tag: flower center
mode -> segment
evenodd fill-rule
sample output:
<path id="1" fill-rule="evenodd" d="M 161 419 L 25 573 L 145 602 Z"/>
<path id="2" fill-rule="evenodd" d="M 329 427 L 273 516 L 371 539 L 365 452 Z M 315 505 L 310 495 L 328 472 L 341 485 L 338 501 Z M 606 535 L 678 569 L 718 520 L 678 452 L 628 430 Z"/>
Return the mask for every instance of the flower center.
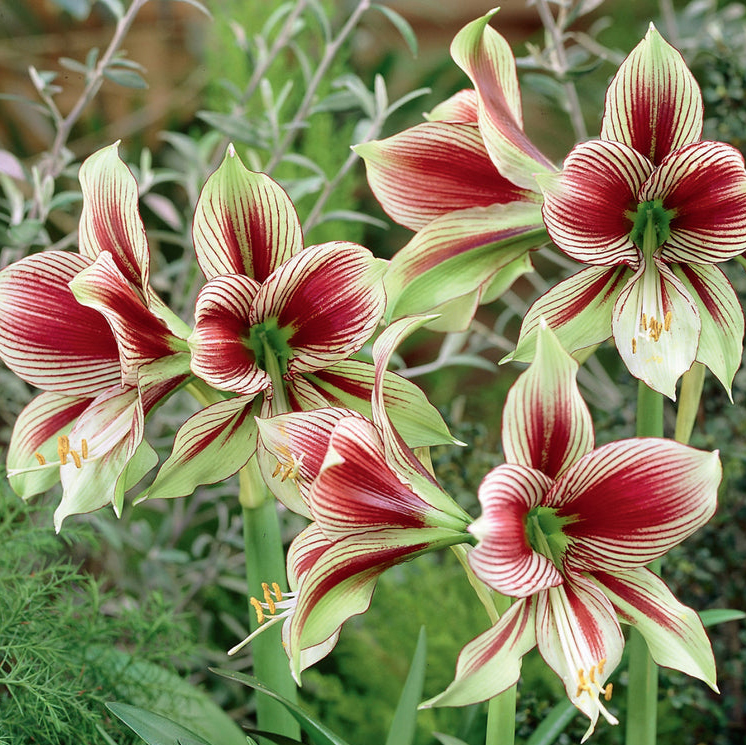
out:
<path id="1" fill-rule="evenodd" d="M 526 520 L 526 532 L 529 543 L 534 551 L 543 555 L 552 561 L 559 569 L 562 565 L 562 558 L 569 544 L 569 539 L 564 535 L 563 528 L 572 518 L 558 516 L 555 508 L 539 506 L 532 509 L 528 514 Z"/>
<path id="2" fill-rule="evenodd" d="M 642 250 L 644 255 L 649 251 L 652 243 L 655 243 L 652 247 L 653 251 L 662 245 L 670 236 L 670 222 L 676 214 L 676 210 L 666 210 L 661 199 L 656 199 L 638 204 L 636 212 L 630 211 L 625 214 L 634 224 L 629 238 Z M 647 234 L 652 225 L 652 237 Z M 651 258 L 646 255 L 646 259 Z"/>
<path id="3" fill-rule="evenodd" d="M 39 471 L 67 465 L 71 460 L 74 465 L 78 469 L 82 468 L 83 463 L 89 456 L 89 450 L 86 438 L 81 439 L 80 450 L 71 449 L 68 436 L 63 435 L 57 437 L 57 454 L 59 460 L 49 463 L 41 452 L 34 452 L 38 465 L 27 468 L 9 469 L 7 473 L 9 477 L 35 471 Z"/>
<path id="4" fill-rule="evenodd" d="M 582 668 L 578 669 L 577 678 L 578 683 L 575 697 L 580 698 L 583 694 L 587 695 L 591 698 L 593 703 L 607 720 L 612 724 L 617 724 L 618 722 L 614 716 L 610 714 L 603 704 L 599 701 L 599 696 L 603 693 L 603 697 L 606 702 L 611 701 L 613 686 L 609 682 L 605 687 L 601 687 L 600 683 L 596 676 L 602 676 L 606 660 L 602 658 L 597 664 L 590 667 L 588 673 Z"/>
<path id="5" fill-rule="evenodd" d="M 288 361 L 293 355 L 293 351 L 288 342 L 292 332 L 292 328 L 279 327 L 277 318 L 270 318 L 265 321 L 255 325 L 250 328 L 247 341 L 249 348 L 254 352 L 256 363 L 261 369 L 271 373 L 275 360 L 283 376 L 287 371 Z"/>

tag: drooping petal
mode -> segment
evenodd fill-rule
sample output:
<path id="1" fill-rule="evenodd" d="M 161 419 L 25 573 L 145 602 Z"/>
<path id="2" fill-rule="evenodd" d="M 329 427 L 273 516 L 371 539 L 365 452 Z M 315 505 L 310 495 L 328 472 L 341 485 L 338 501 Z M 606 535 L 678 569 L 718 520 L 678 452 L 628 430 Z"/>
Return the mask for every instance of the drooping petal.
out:
<path id="1" fill-rule="evenodd" d="M 700 140 L 703 123 L 703 110 L 700 90 L 692 74 L 678 51 L 665 41 L 651 23 L 646 35 L 621 65 L 607 91 L 601 138 L 625 143 L 657 165 L 670 153 L 682 146 Z"/>
<path id="2" fill-rule="evenodd" d="M 615 573 L 595 573 L 590 577 L 603 591 L 612 602 L 621 621 L 636 627 L 644 637 L 651 655 L 658 665 L 675 669 L 702 680 L 716 691 L 716 671 L 712 648 L 698 614 L 678 601 L 660 578 L 645 568 Z"/>
<path id="3" fill-rule="evenodd" d="M 482 516 L 470 526 L 469 531 L 477 537 L 479 543 L 469 554 L 469 562 L 476 575 L 489 586 L 508 596 L 526 597 L 546 588 L 560 584 L 563 580 L 558 570 L 549 559 L 533 550 L 526 537 L 526 520 L 531 509 L 538 506 L 553 484 L 552 480 L 541 472 L 521 465 L 503 464 L 490 471 L 480 484 L 479 499 L 482 509 Z"/>
<path id="4" fill-rule="evenodd" d="M 661 258 L 666 261 L 701 264 L 722 262 L 746 251 L 746 172 L 743 155 L 732 146 L 717 142 L 698 142 L 679 149 L 668 156 L 640 190 L 640 201 L 661 199 L 666 210 L 674 210 L 675 214 L 670 223 L 670 235 L 662 247 Z"/>
<path id="5" fill-rule="evenodd" d="M 386 299 L 382 279 L 387 263 L 376 258 L 362 246 L 341 242 L 333 242 L 309 248 L 286 262 L 261 286 L 254 300 L 253 317 L 256 323 L 276 317 L 279 328 L 293 330 L 287 341 L 293 353 L 288 365 L 289 375 L 317 370 L 346 358 L 360 349 L 373 333 L 382 316 Z"/>
<path id="6" fill-rule="evenodd" d="M 544 194 L 543 217 L 550 236 L 557 246 L 570 257 L 588 264 L 602 266 L 625 264 L 636 270 L 640 260 L 640 252 L 630 237 L 634 222 L 626 215 L 637 208 L 637 193 L 653 170 L 652 164 L 631 147 L 617 142 L 591 141 L 576 146 L 565 160 L 560 174 L 541 177 L 539 183 Z"/>
<path id="7" fill-rule="evenodd" d="M 94 260 L 103 252 L 108 252 L 122 275 L 131 283 L 142 300 L 147 302 L 149 274 L 149 251 L 145 232 L 138 208 L 138 185 L 129 169 L 118 156 L 118 142 L 94 153 L 82 164 L 79 174 L 83 198 L 83 205 L 79 227 L 79 250 L 82 255 Z"/>
<path id="8" fill-rule="evenodd" d="M 503 410 L 502 443 L 506 461 L 539 470 L 554 480 L 578 459 L 594 448 L 594 431 L 590 413 L 578 390 L 576 377 L 578 365 L 562 347 L 550 328 L 539 329 L 537 348 L 533 363 L 518 379 L 508 393 Z"/>
<path id="9" fill-rule="evenodd" d="M 432 122 L 440 121 L 447 122 L 477 123 L 478 119 L 478 106 L 476 92 L 474 89 L 462 89 L 444 101 L 434 107 L 429 113 L 424 115 L 426 120 Z"/>
<path id="10" fill-rule="evenodd" d="M 701 323 L 697 307 L 681 281 L 675 276 L 669 267 L 658 260 L 643 265 L 622 290 L 615 303 L 612 319 L 612 331 L 618 351 L 630 373 L 654 389 L 674 400 L 678 378 L 690 368 L 695 359 L 701 333 Z"/>
<path id="11" fill-rule="evenodd" d="M 590 267 L 558 283 L 532 305 L 524 317 L 516 350 L 500 361 L 531 361 L 535 355 L 538 335 L 543 320 L 551 329 L 564 349 L 571 352 L 603 342 L 612 335 L 612 311 L 617 298 L 632 274 L 631 270 L 621 266 L 612 268 Z"/>
<path id="12" fill-rule="evenodd" d="M 61 467 L 62 499 L 54 514 L 55 527 L 58 533 L 65 518 L 70 515 L 90 512 L 111 503 L 117 514 L 121 514 L 121 496 L 124 490 L 123 480 L 131 482 L 134 476 L 127 473 L 128 465 L 138 453 L 136 480 L 140 478 L 157 463 L 157 454 L 143 441 L 144 417 L 141 400 L 137 388 L 115 385 L 92 401 L 75 423 L 69 434 L 70 447 L 80 453 L 81 467 L 71 458 Z M 87 456 L 83 457 L 82 440 L 87 442 Z"/>
<path id="13" fill-rule="evenodd" d="M 67 396 L 51 392 L 43 392 L 26 405 L 15 421 L 7 454 L 7 468 L 10 485 L 17 494 L 25 499 L 50 489 L 60 478 L 59 468 L 58 437 L 69 434 L 73 422 L 91 402 L 91 398 L 76 396 Z M 36 452 L 46 461 L 46 466 L 39 463 Z"/>
<path id="14" fill-rule="evenodd" d="M 252 307 L 260 285 L 248 277 L 236 274 L 216 277 L 208 281 L 198 294 L 195 310 L 195 329 L 189 340 L 192 356 L 191 368 L 194 373 L 215 388 L 234 392 L 244 395 L 255 395 L 270 386 L 271 382 L 268 374 L 258 366 L 255 353 L 248 342 L 248 335 L 252 322 Z"/>
<path id="15" fill-rule="evenodd" d="M 342 540 L 332 544 L 316 561 L 313 567 L 302 577 L 298 593 L 296 609 L 290 624 L 288 651 L 296 678 L 299 674 L 301 650 L 320 644 L 330 638 L 346 620 L 367 610 L 378 577 L 387 569 L 427 551 L 435 550 L 453 542 L 454 534 L 439 528 L 426 528 L 414 531 L 383 530 Z"/>
<path id="16" fill-rule="evenodd" d="M 599 589 L 586 578 L 573 573 L 564 584 L 541 593 L 537 596 L 536 633 L 538 648 L 543 658 L 562 680 L 569 700 L 592 721 L 581 742 L 586 740 L 594 729 L 600 713 L 612 724 L 618 724 L 616 718 L 607 711 L 599 696 L 610 697 L 611 689 L 605 686 L 606 680 L 620 662 L 624 643 L 624 638 L 611 603 Z"/>
<path id="17" fill-rule="evenodd" d="M 729 394 L 734 376 L 741 365 L 744 333 L 744 313 L 733 288 L 721 270 L 712 265 L 694 264 L 673 264 L 671 269 L 698 307 L 701 329 L 696 359 L 706 365 L 721 382 Z"/>
<path id="18" fill-rule="evenodd" d="M 421 230 L 393 257 L 385 279 L 388 300 L 387 319 L 430 312 L 441 304 L 479 289 L 484 283 L 492 280 L 499 271 L 532 249 L 540 247 L 547 239 L 539 204 L 532 201 L 473 208 L 449 213 L 436 219 Z"/>
<path id="19" fill-rule="evenodd" d="M 585 456 L 561 476 L 543 504 L 558 509 L 557 516 L 569 518 L 569 522 L 563 526 L 563 533 L 572 541 L 565 556 L 565 562 L 581 570 L 614 570 L 640 567 L 662 555 L 707 522 L 715 511 L 717 491 L 722 472 L 717 452 L 703 452 L 669 440 L 653 438 L 638 438 L 614 442 L 600 447 Z"/>
<path id="20" fill-rule="evenodd" d="M 519 678 L 522 657 L 536 645 L 535 612 L 536 602 L 534 598 L 522 598 L 512 605 L 500 618 L 496 624 L 466 645 L 459 654 L 454 680 L 445 691 L 421 704 L 420 709 L 436 706 L 465 706 L 492 698 L 515 684 Z"/>
<path id="21" fill-rule="evenodd" d="M 253 396 L 239 396 L 207 406 L 191 416 L 177 432 L 171 454 L 162 465 L 145 498 L 172 498 L 191 495 L 198 485 L 217 483 L 230 477 L 246 464 L 256 449 L 256 426 L 254 420 Z"/>
<path id="22" fill-rule="evenodd" d="M 383 380 L 383 392 L 384 404 L 395 429 L 410 448 L 447 444 L 453 444 L 454 440 L 440 414 L 417 385 L 391 371 L 387 371 Z M 288 384 L 288 388 L 295 388 L 299 399 L 311 404 L 317 399 L 308 396 L 308 388 L 299 386 L 300 381 L 309 381 L 317 392 L 322 391 L 326 405 L 338 406 L 355 409 L 371 419 L 372 415 L 371 397 L 375 378 L 375 369 L 372 364 L 359 360 L 344 360 L 329 367 L 294 378 Z M 316 406 L 303 406 L 308 409 Z"/>
<path id="23" fill-rule="evenodd" d="M 67 284 L 90 264 L 89 260 L 72 253 L 57 251 L 48 251 L 28 256 L 10 265 L 0 273 L 0 356 L 7 366 L 21 378 L 41 389 L 70 395 L 94 397 L 121 379 L 121 373 L 117 345 L 106 321 L 99 313 L 78 303 Z"/>
<path id="24" fill-rule="evenodd" d="M 281 502 L 297 513 L 312 517 L 308 505 L 310 484 L 318 474 L 327 452 L 332 431 L 340 420 L 347 417 L 356 417 L 362 419 L 363 415 L 349 409 L 327 407 L 304 412 L 295 412 L 256 420 L 260 432 L 259 453 L 265 450 L 271 454 L 279 468 L 260 458 L 260 466 L 268 486 Z"/>
<path id="25" fill-rule="evenodd" d="M 478 123 L 490 156 L 501 174 L 517 185 L 532 190 L 536 189 L 534 174 L 555 171 L 554 165 L 528 140 L 523 130 L 521 102 L 514 57 L 507 41 L 487 24 L 496 11 L 491 11 L 484 16 L 468 24 L 456 34 L 451 46 L 451 54 L 455 62 L 470 78 L 477 93 L 478 107 Z"/>
<path id="26" fill-rule="evenodd" d="M 531 199 L 531 192 L 518 187 L 498 173 L 488 155 L 478 128 L 474 125 L 445 122 L 432 122 L 417 125 L 389 138 L 356 146 L 355 150 L 365 161 L 368 180 L 371 189 L 383 208 L 394 221 L 413 230 L 419 230 L 437 217 L 455 210 Z"/>
<path id="27" fill-rule="evenodd" d="M 193 226 L 193 239 L 198 262 L 207 280 L 222 274 L 244 274 L 261 283 L 280 265 L 303 248 L 303 238 L 297 214 L 287 194 L 276 182 L 264 174 L 251 172 L 245 167 L 230 144 L 222 164 L 206 181 L 196 207 Z"/>
<path id="28" fill-rule="evenodd" d="M 107 321 L 117 341 L 122 371 L 122 379 L 125 384 L 136 384 L 138 367 L 160 358 L 168 357 L 184 350 L 186 346 L 184 341 L 174 336 L 166 324 L 149 310 L 134 286 L 122 275 L 110 253 L 104 251 L 96 259 L 93 264 L 77 274 L 68 284 L 79 304 L 98 310 Z"/>
<path id="29" fill-rule="evenodd" d="M 441 512 L 428 501 L 429 492 L 418 494 L 400 480 L 387 460 L 380 433 L 371 422 L 361 418 L 343 418 L 335 425 L 328 442 L 328 449 L 318 475 L 311 484 L 309 495 L 310 508 L 315 521 L 329 540 L 338 540 L 347 536 L 385 529 L 417 530 L 432 527 L 440 527 L 463 532 L 469 522 Z"/>

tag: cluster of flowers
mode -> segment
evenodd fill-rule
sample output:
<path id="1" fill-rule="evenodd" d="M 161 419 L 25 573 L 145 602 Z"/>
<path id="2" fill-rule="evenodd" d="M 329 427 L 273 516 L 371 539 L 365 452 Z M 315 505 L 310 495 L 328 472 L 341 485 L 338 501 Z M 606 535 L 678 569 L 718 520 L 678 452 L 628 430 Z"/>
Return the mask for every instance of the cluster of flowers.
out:
<path id="1" fill-rule="evenodd" d="M 701 142 L 702 96 L 681 57 L 653 28 L 625 61 L 609 87 L 600 139 L 576 146 L 558 171 L 524 135 L 514 58 L 486 15 L 458 32 L 451 54 L 475 85 L 438 106 L 425 122 L 386 140 L 358 146 L 373 192 L 393 219 L 417 232 L 390 263 L 343 241 L 305 248 L 299 220 L 285 192 L 269 177 L 246 170 L 232 148 L 205 185 L 195 210 L 193 235 L 196 257 L 206 281 L 197 298 L 193 330 L 173 314 L 149 284 L 149 249 L 137 205 L 137 183 L 112 145 L 89 157 L 80 170 L 84 201 L 78 253 L 47 251 L 23 258 L 0 272 L 0 358 L 23 379 L 42 390 L 18 417 L 7 458 L 11 486 L 25 499 L 62 481 L 63 496 L 54 518 L 58 531 L 65 517 L 111 504 L 119 515 L 125 493 L 158 463 L 144 436 L 144 420 L 170 393 L 187 386 L 205 406 L 183 424 L 144 498 L 188 496 L 199 485 L 224 480 L 256 457 L 267 484 L 284 504 L 312 521 L 293 541 L 286 560 L 291 593 L 268 587 L 255 609 L 270 624 L 279 621 L 295 678 L 333 648 L 343 622 L 367 608 L 378 577 L 390 566 L 442 547 L 466 543 L 471 571 L 490 589 L 517 599 L 494 625 L 463 648 L 452 685 L 424 705 L 464 705 L 492 697 L 516 683 L 522 656 L 535 646 L 561 679 L 572 702 L 589 717 L 591 733 L 600 714 L 615 722 L 605 705 L 624 643 L 619 621 L 639 628 L 655 660 L 715 685 L 715 664 L 702 624 L 645 565 L 683 540 L 713 515 L 721 472 L 718 456 L 663 439 L 634 438 L 595 448 L 590 414 L 578 391 L 573 352 L 612 337 L 631 374 L 673 399 L 677 380 L 697 359 L 729 388 L 741 358 L 744 321 L 740 303 L 716 264 L 746 250 L 746 172 L 741 154 L 723 143 Z M 400 340 L 424 323 L 443 329 L 465 326 L 479 303 L 489 302 L 531 265 L 527 253 L 550 238 L 563 253 L 589 265 L 541 297 L 526 315 L 513 359 L 532 362 L 507 395 L 501 427 L 505 462 L 487 473 L 478 491 L 483 514 L 475 521 L 444 492 L 413 452 L 416 447 L 452 441 L 441 419 L 416 386 L 386 370 Z M 383 321 L 389 324 L 373 345 L 373 364 L 353 359 Z"/>

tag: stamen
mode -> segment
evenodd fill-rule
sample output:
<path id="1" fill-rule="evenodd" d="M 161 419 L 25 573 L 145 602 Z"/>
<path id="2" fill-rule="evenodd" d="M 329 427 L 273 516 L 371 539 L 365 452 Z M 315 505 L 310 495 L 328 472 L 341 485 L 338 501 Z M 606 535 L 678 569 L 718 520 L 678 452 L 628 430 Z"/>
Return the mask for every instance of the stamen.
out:
<path id="1" fill-rule="evenodd" d="M 612 697 L 612 693 L 613 687 L 612 683 L 608 683 L 606 687 L 602 690 L 604 694 L 604 698 L 606 701 L 610 701 Z"/>
<path id="2" fill-rule="evenodd" d="M 664 320 L 664 328 L 666 331 L 670 331 L 672 318 L 672 314 L 671 311 L 667 311 Z"/>
<path id="3" fill-rule="evenodd" d="M 606 658 L 602 658 L 598 663 L 597 667 L 598 669 L 599 674 L 603 674 L 604 669 L 606 662 Z"/>
<path id="4" fill-rule="evenodd" d="M 274 601 L 271 596 L 271 592 L 268 583 L 264 582 L 262 584 L 263 596 L 266 603 L 270 614 L 274 615 L 276 611 L 276 607 Z"/>
<path id="5" fill-rule="evenodd" d="M 257 618 L 257 622 L 261 625 L 264 621 L 265 617 L 262 606 L 259 600 L 254 597 L 249 598 L 249 602 L 255 610 Z"/>
<path id="6" fill-rule="evenodd" d="M 282 470 L 282 464 L 278 461 L 274 470 L 272 474 L 272 478 L 274 478 L 278 476 Z"/>
<path id="7" fill-rule="evenodd" d="M 632 353 L 635 354 L 637 350 L 637 342 L 636 338 L 633 337 L 631 341 L 632 343 Z"/>
<path id="8" fill-rule="evenodd" d="M 82 463 L 80 455 L 74 450 L 69 450 L 69 454 L 72 458 L 76 468 L 80 468 L 82 467 Z"/>
<path id="9" fill-rule="evenodd" d="M 40 453 L 35 451 L 34 455 L 38 462 L 40 466 L 42 466 L 46 465 L 46 460 L 44 456 Z"/>
<path id="10" fill-rule="evenodd" d="M 87 439 L 83 438 L 81 440 L 81 455 L 83 459 L 87 459 L 89 454 Z"/>
<path id="11" fill-rule="evenodd" d="M 280 587 L 278 583 L 274 582 L 271 585 L 273 593 L 278 601 L 283 601 L 283 595 Z"/>
<path id="12" fill-rule="evenodd" d="M 68 437 L 63 435 L 58 437 L 58 441 L 57 450 L 61 465 L 65 465 L 67 462 L 67 455 L 70 451 L 69 445 L 69 441 Z"/>

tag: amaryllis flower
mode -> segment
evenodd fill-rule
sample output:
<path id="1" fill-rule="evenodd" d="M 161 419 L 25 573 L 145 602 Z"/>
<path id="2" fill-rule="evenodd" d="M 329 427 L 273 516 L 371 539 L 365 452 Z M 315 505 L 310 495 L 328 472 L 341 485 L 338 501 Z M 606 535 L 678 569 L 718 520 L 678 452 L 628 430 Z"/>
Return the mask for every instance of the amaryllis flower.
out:
<path id="1" fill-rule="evenodd" d="M 534 175 L 554 172 L 554 166 L 530 143 L 523 130 L 522 111 L 514 58 L 507 43 L 488 23 L 494 11 L 464 27 L 455 37 L 450 50 L 455 61 L 470 78 L 475 89 L 462 91 L 432 111 L 427 121 L 384 140 L 359 145 L 354 149 L 365 161 L 370 188 L 387 213 L 398 223 L 418 232 L 393 259 L 386 280 L 388 318 L 440 310 L 437 328 L 454 329 L 467 326 L 478 303 L 492 301 L 518 276 L 531 268 L 527 253 L 547 240 L 540 212 L 542 198 Z"/>
<path id="2" fill-rule="evenodd" d="M 259 421 L 262 443 L 279 461 L 278 477 L 291 479 L 299 483 L 314 522 L 293 540 L 288 557 L 288 573 L 292 596 L 276 610 L 277 595 L 255 600 L 262 614 L 284 622 L 283 637 L 294 676 L 298 679 L 302 670 L 330 651 L 345 620 L 366 610 L 378 578 L 385 569 L 421 554 L 471 539 L 465 529 L 472 520 L 439 486 L 400 439 L 383 409 L 385 367 L 397 341 L 423 321 L 407 319 L 388 328 L 373 347 L 378 372 L 373 402 L 374 422 L 349 410 L 335 408 L 281 415 Z"/>
<path id="3" fill-rule="evenodd" d="M 352 243 L 334 242 L 304 248 L 300 222 L 288 195 L 268 176 L 246 170 L 231 145 L 221 166 L 206 182 L 195 211 L 193 235 L 197 260 L 207 280 L 196 301 L 195 328 L 189 339 L 192 372 L 216 390 L 238 395 L 208 406 L 189 419 L 177 434 L 173 452 L 148 492 L 148 498 L 188 496 L 198 484 L 219 482 L 237 471 L 251 458 L 256 444 L 255 415 L 332 406 L 369 410 L 374 371 L 372 364 L 351 358 L 375 332 L 384 311 L 385 295 L 382 278 L 387 262 L 375 258 L 368 249 Z M 413 384 L 388 376 L 388 387 L 393 397 L 406 404 L 403 418 L 431 434 L 443 423 Z M 282 500 L 299 509 L 301 503 L 278 494 Z M 448 439 L 444 424 L 439 439 Z"/>
<path id="4" fill-rule="evenodd" d="M 38 253 L 17 261 L 0 272 L 0 358 L 21 378 L 44 391 L 27 405 L 16 422 L 8 453 L 8 474 L 13 487 L 24 499 L 46 490 L 61 478 L 64 495 L 54 517 L 58 531 L 66 515 L 90 511 L 110 502 L 119 513 L 124 492 L 158 462 L 155 453 L 143 439 L 144 417 L 189 374 L 187 344 L 181 336 L 184 326 L 165 307 L 148 286 L 149 252 L 137 205 L 137 184 L 112 145 L 93 154 L 81 167 L 80 176 L 84 200 L 80 226 L 79 254 L 57 251 Z"/>
<path id="5" fill-rule="evenodd" d="M 652 25 L 647 34 L 622 65 L 608 89 L 600 140 L 577 145 L 566 159 L 561 174 L 541 178 L 545 199 L 543 214 L 551 238 L 565 254 L 590 266 L 554 287 L 534 304 L 527 314 L 513 359 L 530 359 L 540 318 L 544 317 L 569 351 L 599 343 L 612 335 L 629 372 L 654 389 L 674 399 L 677 379 L 697 360 L 708 366 L 728 390 L 741 361 L 744 314 L 729 282 L 716 264 L 746 251 L 746 172 L 742 155 L 729 144 L 702 141 L 702 104 L 700 91 L 679 53 L 664 41 Z"/>
<path id="6" fill-rule="evenodd" d="M 589 413 L 576 387 L 577 366 L 548 329 L 540 329 L 534 362 L 508 393 L 503 416 L 503 446 L 506 463 L 490 471 L 478 490 L 483 513 L 469 529 L 479 542 L 468 558 L 475 574 L 494 590 L 518 599 L 492 628 L 469 643 L 460 653 L 454 682 L 444 692 L 424 705 L 464 705 L 491 698 L 517 682 L 522 656 L 537 644 L 541 655 L 563 681 L 568 697 L 591 721 L 585 740 L 594 729 L 599 714 L 616 724 L 606 705 L 613 688 L 607 681 L 621 659 L 624 641 L 619 622 L 635 626 L 643 635 L 655 662 L 700 678 L 715 689 L 715 666 L 711 648 L 697 613 L 678 602 L 661 579 L 645 567 L 703 525 L 714 513 L 721 470 L 718 454 L 702 452 L 666 439 L 644 438 L 622 440 L 593 449 L 594 434 Z"/>

